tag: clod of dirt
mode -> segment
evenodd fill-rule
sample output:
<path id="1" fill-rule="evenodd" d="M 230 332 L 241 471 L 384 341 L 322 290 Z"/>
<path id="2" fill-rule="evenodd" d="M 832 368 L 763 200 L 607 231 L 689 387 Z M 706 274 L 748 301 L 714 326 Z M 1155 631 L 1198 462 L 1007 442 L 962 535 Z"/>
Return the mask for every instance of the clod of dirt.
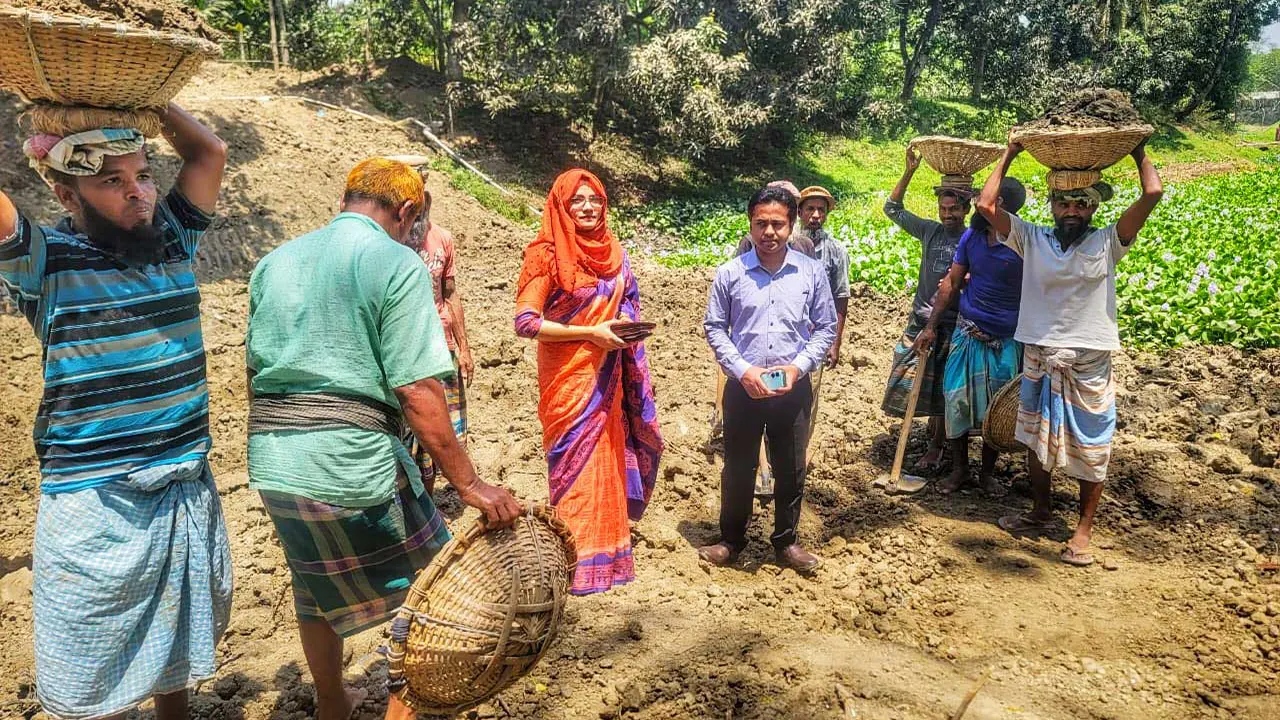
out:
<path id="1" fill-rule="evenodd" d="M 115 22 L 121 22 L 147 29 L 192 35 L 215 41 L 221 39 L 220 33 L 208 25 L 196 9 L 188 6 L 178 0 L 0 0 L 0 7 L 6 6 L 27 8 L 58 14 L 74 15 Z"/>
<path id="2" fill-rule="evenodd" d="M 1086 88 L 1072 93 L 1061 103 L 1047 111 L 1044 116 L 1028 123 L 1022 127 L 1045 129 L 1067 127 L 1074 128 L 1125 127 L 1143 123 L 1142 119 L 1132 104 L 1127 94 L 1117 90 L 1101 88 Z"/>

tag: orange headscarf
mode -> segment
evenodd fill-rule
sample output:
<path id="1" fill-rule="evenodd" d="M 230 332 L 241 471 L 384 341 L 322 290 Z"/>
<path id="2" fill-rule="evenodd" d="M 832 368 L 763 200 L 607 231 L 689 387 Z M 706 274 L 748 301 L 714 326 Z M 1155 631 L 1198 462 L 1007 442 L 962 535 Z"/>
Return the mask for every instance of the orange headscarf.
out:
<path id="1" fill-rule="evenodd" d="M 621 246 L 608 228 L 607 219 L 608 200 L 603 184 L 595 175 L 584 169 L 572 169 L 561 174 L 556 180 L 547 198 L 538 235 L 525 250 L 524 261 L 519 280 L 521 290 L 536 277 L 549 276 L 557 287 L 569 292 L 595 284 L 597 280 L 614 277 L 621 268 L 623 254 Z M 592 232 L 580 232 L 569 211 L 570 199 L 584 182 L 605 201 L 601 210 L 601 222 Z"/>

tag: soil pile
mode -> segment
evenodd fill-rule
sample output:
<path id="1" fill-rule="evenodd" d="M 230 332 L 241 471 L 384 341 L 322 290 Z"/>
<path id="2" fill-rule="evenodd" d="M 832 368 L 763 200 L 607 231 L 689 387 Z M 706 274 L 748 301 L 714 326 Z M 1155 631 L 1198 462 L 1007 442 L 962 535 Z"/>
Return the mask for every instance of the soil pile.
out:
<path id="1" fill-rule="evenodd" d="M 1095 128 L 1114 128 L 1127 127 L 1143 123 L 1142 119 L 1126 94 L 1118 90 L 1101 88 L 1089 88 L 1074 92 L 1056 106 L 1047 111 L 1044 116 L 1020 127 L 1030 129 Z"/>
<path id="2" fill-rule="evenodd" d="M 113 22 L 120 22 L 146 29 L 186 34 L 216 41 L 221 40 L 221 34 L 207 24 L 197 10 L 178 0 L 0 0 L 0 5 L 33 9 L 61 15 L 75 15 Z"/>

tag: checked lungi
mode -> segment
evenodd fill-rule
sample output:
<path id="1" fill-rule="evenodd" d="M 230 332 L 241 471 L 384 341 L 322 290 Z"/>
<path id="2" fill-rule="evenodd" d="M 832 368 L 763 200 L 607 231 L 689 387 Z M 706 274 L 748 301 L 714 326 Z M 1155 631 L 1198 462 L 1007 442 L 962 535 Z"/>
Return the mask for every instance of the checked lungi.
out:
<path id="1" fill-rule="evenodd" d="M 1081 480 L 1100 483 L 1105 480 L 1116 422 L 1115 391 L 1111 351 L 1045 347 L 1027 343 L 1024 347 L 1024 368 L 1020 391 L 1020 406 L 1015 438 L 1035 454 L 1046 470 L 1063 469 L 1067 475 Z"/>
<path id="2" fill-rule="evenodd" d="M 232 562 L 218 494 L 207 464 L 202 460 L 137 471 L 129 479 L 79 491 L 42 495 L 36 519 L 33 565 L 33 595 L 35 635 L 36 693 L 47 715 L 66 720 L 97 718 L 127 711 L 154 695 L 178 692 L 217 672 L 217 644 L 229 622 L 232 600 Z"/>
<path id="3" fill-rule="evenodd" d="M 923 383 L 915 411 L 915 417 L 930 417 L 943 416 L 945 409 L 943 379 L 955 324 L 945 324 L 938 327 L 933 349 L 922 371 L 919 367 L 919 357 L 910 349 L 916 337 L 925 325 L 913 313 L 910 321 L 894 350 L 893 361 L 881 409 L 892 417 L 904 417 L 907 404 L 915 382 Z"/>
<path id="4" fill-rule="evenodd" d="M 285 552 L 291 573 L 296 613 L 300 621 L 326 621 L 340 637 L 347 637 L 389 620 L 404 600 L 415 577 L 451 538 L 446 524 L 427 493 L 417 494 L 407 481 L 400 483 L 396 495 L 383 504 L 365 508 L 348 508 L 323 503 L 299 496 L 270 491 L 259 492 Z"/>
<path id="5" fill-rule="evenodd" d="M 981 429 L 992 397 L 1019 373 L 1022 360 L 1022 344 L 1011 338 L 995 338 L 985 334 L 972 322 L 961 315 L 954 331 L 947 359 L 943 383 L 946 406 L 945 413 L 946 436 L 953 439 L 965 437 L 972 431 Z"/>

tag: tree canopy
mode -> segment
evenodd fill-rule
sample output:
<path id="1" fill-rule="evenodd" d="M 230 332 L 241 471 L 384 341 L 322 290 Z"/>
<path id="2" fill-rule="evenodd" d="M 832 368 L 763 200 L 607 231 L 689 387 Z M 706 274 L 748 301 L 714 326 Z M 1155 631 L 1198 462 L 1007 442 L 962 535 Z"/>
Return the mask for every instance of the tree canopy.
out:
<path id="1" fill-rule="evenodd" d="M 1036 113 L 1068 89 L 1088 85 L 1107 85 L 1127 91 L 1145 115 L 1155 122 L 1228 117 L 1238 94 L 1270 76 L 1265 63 L 1250 73 L 1250 45 L 1280 13 L 1279 0 L 892 0 L 602 0 L 248 0 L 193 0 L 228 37 L 228 56 L 310 67 L 407 55 L 441 73 L 452 99 L 496 114 L 516 110 L 555 114 L 590 131 L 624 131 L 655 147 L 696 155 L 811 128 L 898 133 L 914 129 L 995 136 L 1014 118 Z M 952 99 L 981 108 L 982 117 L 960 118 L 936 110 Z"/>

